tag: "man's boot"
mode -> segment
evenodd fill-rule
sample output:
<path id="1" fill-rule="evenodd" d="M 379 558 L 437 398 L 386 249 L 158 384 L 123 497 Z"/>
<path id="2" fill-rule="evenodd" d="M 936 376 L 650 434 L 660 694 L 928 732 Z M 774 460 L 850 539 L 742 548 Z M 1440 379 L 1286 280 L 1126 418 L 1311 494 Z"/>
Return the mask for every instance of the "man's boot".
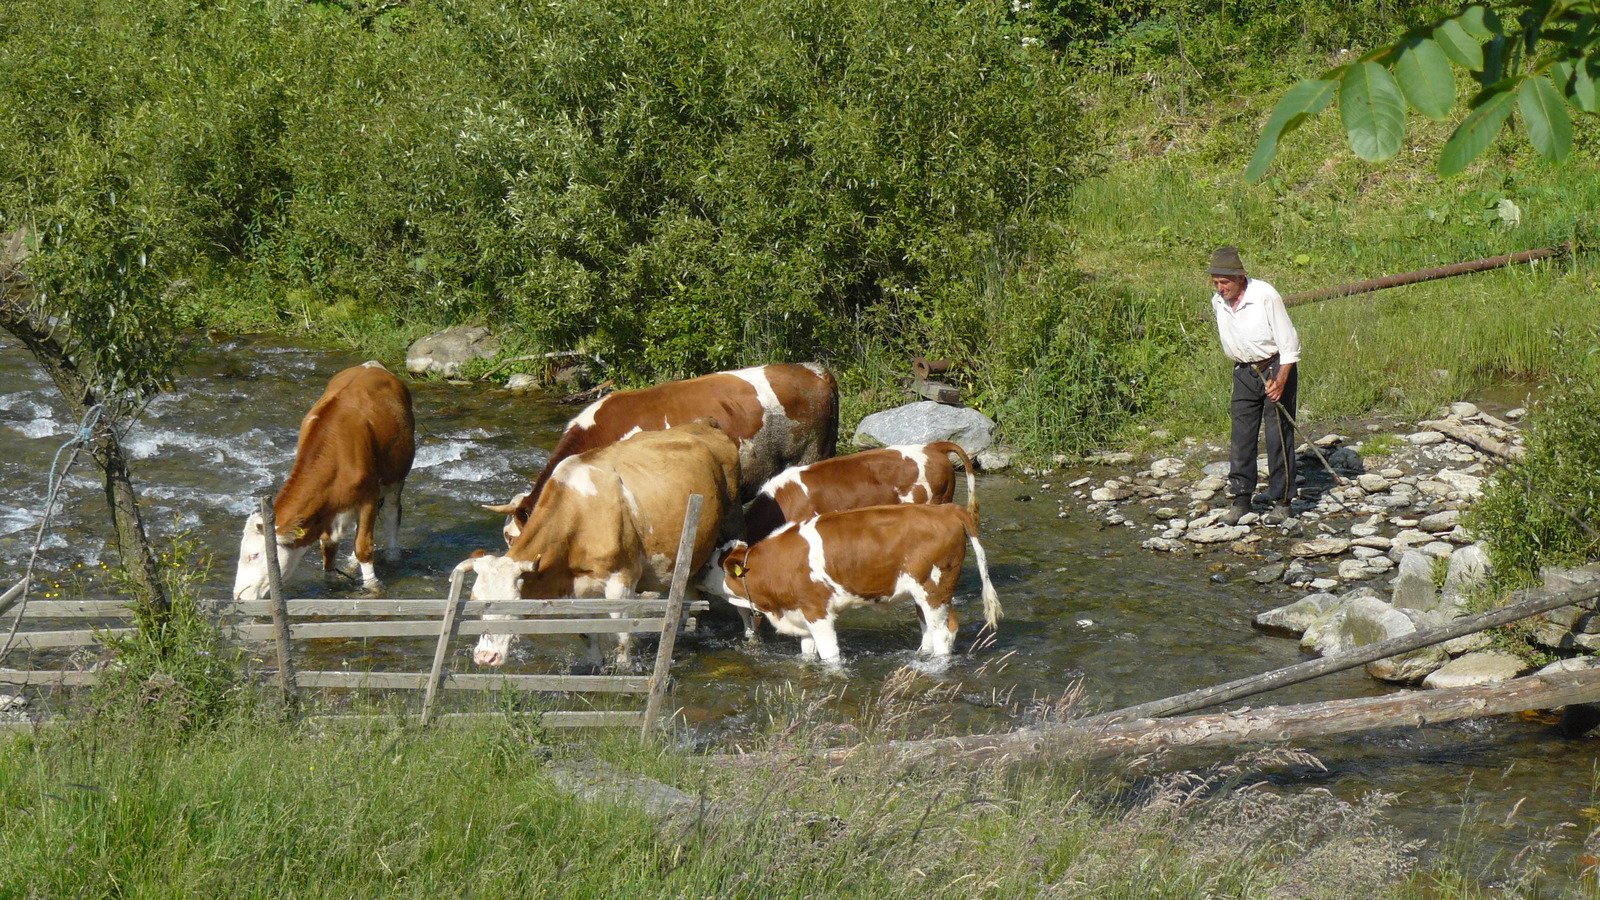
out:
<path id="1" fill-rule="evenodd" d="M 1293 517 L 1293 512 L 1291 507 L 1286 503 L 1276 503 L 1262 518 L 1263 523 L 1267 525 L 1278 525 L 1282 524 Z"/>
<path id="2" fill-rule="evenodd" d="M 1244 515 L 1250 512 L 1250 505 L 1247 497 L 1242 503 L 1237 500 L 1232 504 L 1228 510 L 1221 515 L 1220 521 L 1225 524 L 1231 526 L 1237 525 Z"/>

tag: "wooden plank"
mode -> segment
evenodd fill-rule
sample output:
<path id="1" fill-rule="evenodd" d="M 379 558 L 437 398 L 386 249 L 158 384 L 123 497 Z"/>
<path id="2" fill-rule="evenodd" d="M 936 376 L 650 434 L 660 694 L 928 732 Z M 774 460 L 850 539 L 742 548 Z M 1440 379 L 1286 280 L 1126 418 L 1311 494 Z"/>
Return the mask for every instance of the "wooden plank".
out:
<path id="1" fill-rule="evenodd" d="M 466 600 L 461 611 L 463 615 L 505 614 L 510 615 L 587 615 L 617 613 L 644 615 L 664 612 L 669 602 L 665 599 L 643 599 L 611 600 L 602 598 L 582 599 L 565 598 L 549 600 L 500 600 L 490 601 Z M 448 601 L 444 599 L 331 599 L 289 599 L 287 603 L 290 617 L 325 616 L 442 616 Z M 215 613 L 255 617 L 271 615 L 270 601 L 223 601 L 215 604 Z M 702 612 L 710 607 L 706 600 L 697 600 L 688 606 L 693 611 Z"/>
<path id="2" fill-rule="evenodd" d="M 27 686 L 88 686 L 97 683 L 101 674 L 94 672 L 71 670 L 34 670 L 0 669 L 0 683 Z"/>
<path id="3" fill-rule="evenodd" d="M 541 725 L 552 728 L 637 726 L 643 717 L 641 711 L 591 711 L 501 712 L 458 712 L 444 713 L 434 717 L 435 721 L 447 724 L 481 724 L 487 719 L 498 717 L 539 718 Z M 366 725 L 391 723 L 395 721 L 393 717 L 381 715 L 312 716 L 309 721 L 326 725 Z"/>
<path id="4" fill-rule="evenodd" d="M 424 686 L 426 691 L 420 722 L 425 728 L 430 722 L 443 673 L 443 667 L 449 643 L 455 638 L 459 629 L 461 604 L 465 575 L 473 567 L 473 560 L 469 559 L 457 564 L 452 571 L 450 582 L 450 591 L 439 632 L 430 672 Z"/>
<path id="5" fill-rule="evenodd" d="M 453 673 L 445 672 L 440 686 L 443 690 L 479 690 L 509 687 L 531 691 L 570 691 L 604 693 L 647 693 L 651 678 L 645 676 L 473 673 Z M 428 683 L 430 673 L 386 672 L 301 671 L 297 675 L 297 683 L 303 687 L 351 689 L 387 689 L 424 690 Z M 0 671 L 0 682 L 4 682 L 3 671 Z"/>
<path id="6" fill-rule="evenodd" d="M 912 395 L 935 401 L 942 404 L 958 406 L 962 405 L 959 388 L 942 382 L 913 377 L 908 380 L 907 388 Z"/>
<path id="7" fill-rule="evenodd" d="M 12 649 L 45 649 L 90 646 L 98 643 L 98 635 L 115 636 L 136 634 L 137 628 L 111 628 L 95 630 L 85 629 L 52 631 L 18 632 L 12 644 Z"/>
<path id="8" fill-rule="evenodd" d="M 104 600 L 31 600 L 21 613 L 24 619 L 118 618 L 130 616 L 131 612 L 126 601 Z M 0 611 L 0 616 L 7 614 Z"/>
<path id="9" fill-rule="evenodd" d="M 664 619 L 646 707 L 641 727 L 641 738 L 648 738 L 660 713 L 670 676 L 670 669 L 692 562 L 692 556 L 704 498 L 699 494 L 691 494 L 688 500 L 669 592 L 669 605 Z"/>
<path id="10" fill-rule="evenodd" d="M 1551 592 L 1535 589 L 1519 591 L 1512 596 L 1521 599 L 1497 610 L 1456 619 L 1444 626 L 1419 631 L 1359 647 L 1349 652 L 1304 662 L 1276 670 L 1099 715 L 1090 720 L 1097 723 L 1177 715 L 1291 685 L 1477 632 L 1600 596 L 1600 583 L 1587 583 Z"/>
<path id="11" fill-rule="evenodd" d="M 596 634 L 657 632 L 663 626 L 664 618 L 622 618 L 474 620 L 459 621 L 458 634 L 475 635 L 488 633 L 531 634 Z M 379 620 L 373 621 L 291 623 L 290 628 L 292 640 L 308 640 L 377 637 L 435 637 L 440 631 L 440 621 Z M 274 625 L 234 625 L 228 632 L 241 639 L 263 641 L 272 639 L 276 633 Z"/>
<path id="12" fill-rule="evenodd" d="M 289 617 L 282 589 L 282 578 L 279 566 L 275 525 L 275 507 L 270 497 L 262 496 L 259 502 L 263 523 L 263 557 L 267 570 L 273 624 L 272 629 L 278 666 L 277 678 L 285 703 L 290 703 L 295 693 L 295 687 L 290 642 Z"/>
<path id="13" fill-rule="evenodd" d="M 1412 727 L 1518 712 L 1527 709 L 1548 709 L 1600 700 L 1600 672 L 1591 670 L 1526 676 L 1497 684 L 1448 689 L 1399 691 L 1383 696 L 1234 711 L 1167 719 L 1142 719 L 1099 726 L 1095 720 L 998 734 L 891 742 L 886 749 L 898 760 L 938 759 L 944 765 L 954 761 L 976 763 L 1003 757 L 1049 756 L 1069 747 L 1096 756 L 1146 752 L 1165 747 L 1215 747 L 1264 742 L 1301 741 L 1308 738 L 1387 728 Z M 824 751 L 828 764 L 838 766 L 860 750 L 859 746 Z M 762 764 L 764 754 L 753 754 L 748 757 L 727 757 L 740 764 Z"/>

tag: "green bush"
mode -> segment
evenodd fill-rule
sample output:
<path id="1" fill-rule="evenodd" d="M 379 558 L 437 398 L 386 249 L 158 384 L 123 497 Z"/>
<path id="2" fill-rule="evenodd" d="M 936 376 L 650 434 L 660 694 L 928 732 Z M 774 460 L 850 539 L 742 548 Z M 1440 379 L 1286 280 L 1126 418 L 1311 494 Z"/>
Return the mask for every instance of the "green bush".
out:
<path id="1" fill-rule="evenodd" d="M 1512 586 L 1533 581 L 1541 566 L 1577 563 L 1600 554 L 1600 423 L 1600 367 L 1594 364 L 1595 337 L 1589 337 L 1587 358 L 1573 361 L 1566 373 L 1555 378 L 1546 396 L 1529 412 L 1525 458 L 1502 467 L 1467 517 L 1466 525 L 1487 540 L 1498 576 Z"/>

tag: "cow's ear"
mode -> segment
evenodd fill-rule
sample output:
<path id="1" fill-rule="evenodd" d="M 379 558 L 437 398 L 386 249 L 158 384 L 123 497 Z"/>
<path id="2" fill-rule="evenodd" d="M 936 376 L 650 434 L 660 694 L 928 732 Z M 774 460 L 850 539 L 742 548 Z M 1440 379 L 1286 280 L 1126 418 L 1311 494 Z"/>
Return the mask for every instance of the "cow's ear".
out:
<path id="1" fill-rule="evenodd" d="M 485 550 L 480 548 L 473 551 L 468 558 L 473 559 L 480 559 L 487 555 Z"/>
<path id="2" fill-rule="evenodd" d="M 744 577 L 747 571 L 746 566 L 741 563 L 736 562 L 730 565 L 731 573 L 736 577 Z"/>

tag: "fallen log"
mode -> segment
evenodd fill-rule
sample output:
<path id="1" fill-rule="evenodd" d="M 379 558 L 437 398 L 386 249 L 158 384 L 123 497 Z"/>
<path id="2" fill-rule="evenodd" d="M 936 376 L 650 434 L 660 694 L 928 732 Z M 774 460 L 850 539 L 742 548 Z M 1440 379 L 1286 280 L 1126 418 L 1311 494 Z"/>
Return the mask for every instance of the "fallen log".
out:
<path id="1" fill-rule="evenodd" d="M 1495 627 L 1600 596 L 1600 583 L 1585 583 L 1550 592 L 1539 589 L 1518 591 L 1512 595 L 1515 602 L 1493 611 L 1457 619 L 1447 625 L 1365 645 L 1350 652 L 1308 661 L 1277 670 L 1103 714 L 1091 720 L 1105 725 L 1113 721 L 1178 715 L 1295 684 Z"/>
<path id="2" fill-rule="evenodd" d="M 1569 255 L 1574 246 L 1569 242 L 1555 247 L 1543 248 L 1374 278 L 1353 283 L 1288 295 L 1283 300 L 1288 306 L 1347 296 L 1389 288 L 1490 270 L 1526 262 Z"/>
<path id="3" fill-rule="evenodd" d="M 1419 421 L 1418 426 L 1439 432 L 1454 440 L 1501 459 L 1509 461 L 1520 460 L 1525 455 L 1522 447 L 1499 441 L 1489 436 L 1448 421 L 1440 420 Z"/>
<path id="4" fill-rule="evenodd" d="M 1383 696 L 1261 708 L 1168 719 L 1148 719 L 1096 724 L 1096 720 L 996 734 L 891 742 L 885 749 L 899 761 L 934 759 L 944 762 L 980 763 L 1002 758 L 1022 758 L 1077 750 L 1093 757 L 1149 752 L 1166 748 L 1209 748 L 1256 743 L 1282 742 L 1397 727 L 1416 727 L 1467 719 L 1600 701 L 1600 669 L 1519 677 L 1499 684 L 1421 691 L 1401 691 Z M 838 766 L 863 749 L 855 747 L 826 751 L 825 760 L 831 766 Z"/>

